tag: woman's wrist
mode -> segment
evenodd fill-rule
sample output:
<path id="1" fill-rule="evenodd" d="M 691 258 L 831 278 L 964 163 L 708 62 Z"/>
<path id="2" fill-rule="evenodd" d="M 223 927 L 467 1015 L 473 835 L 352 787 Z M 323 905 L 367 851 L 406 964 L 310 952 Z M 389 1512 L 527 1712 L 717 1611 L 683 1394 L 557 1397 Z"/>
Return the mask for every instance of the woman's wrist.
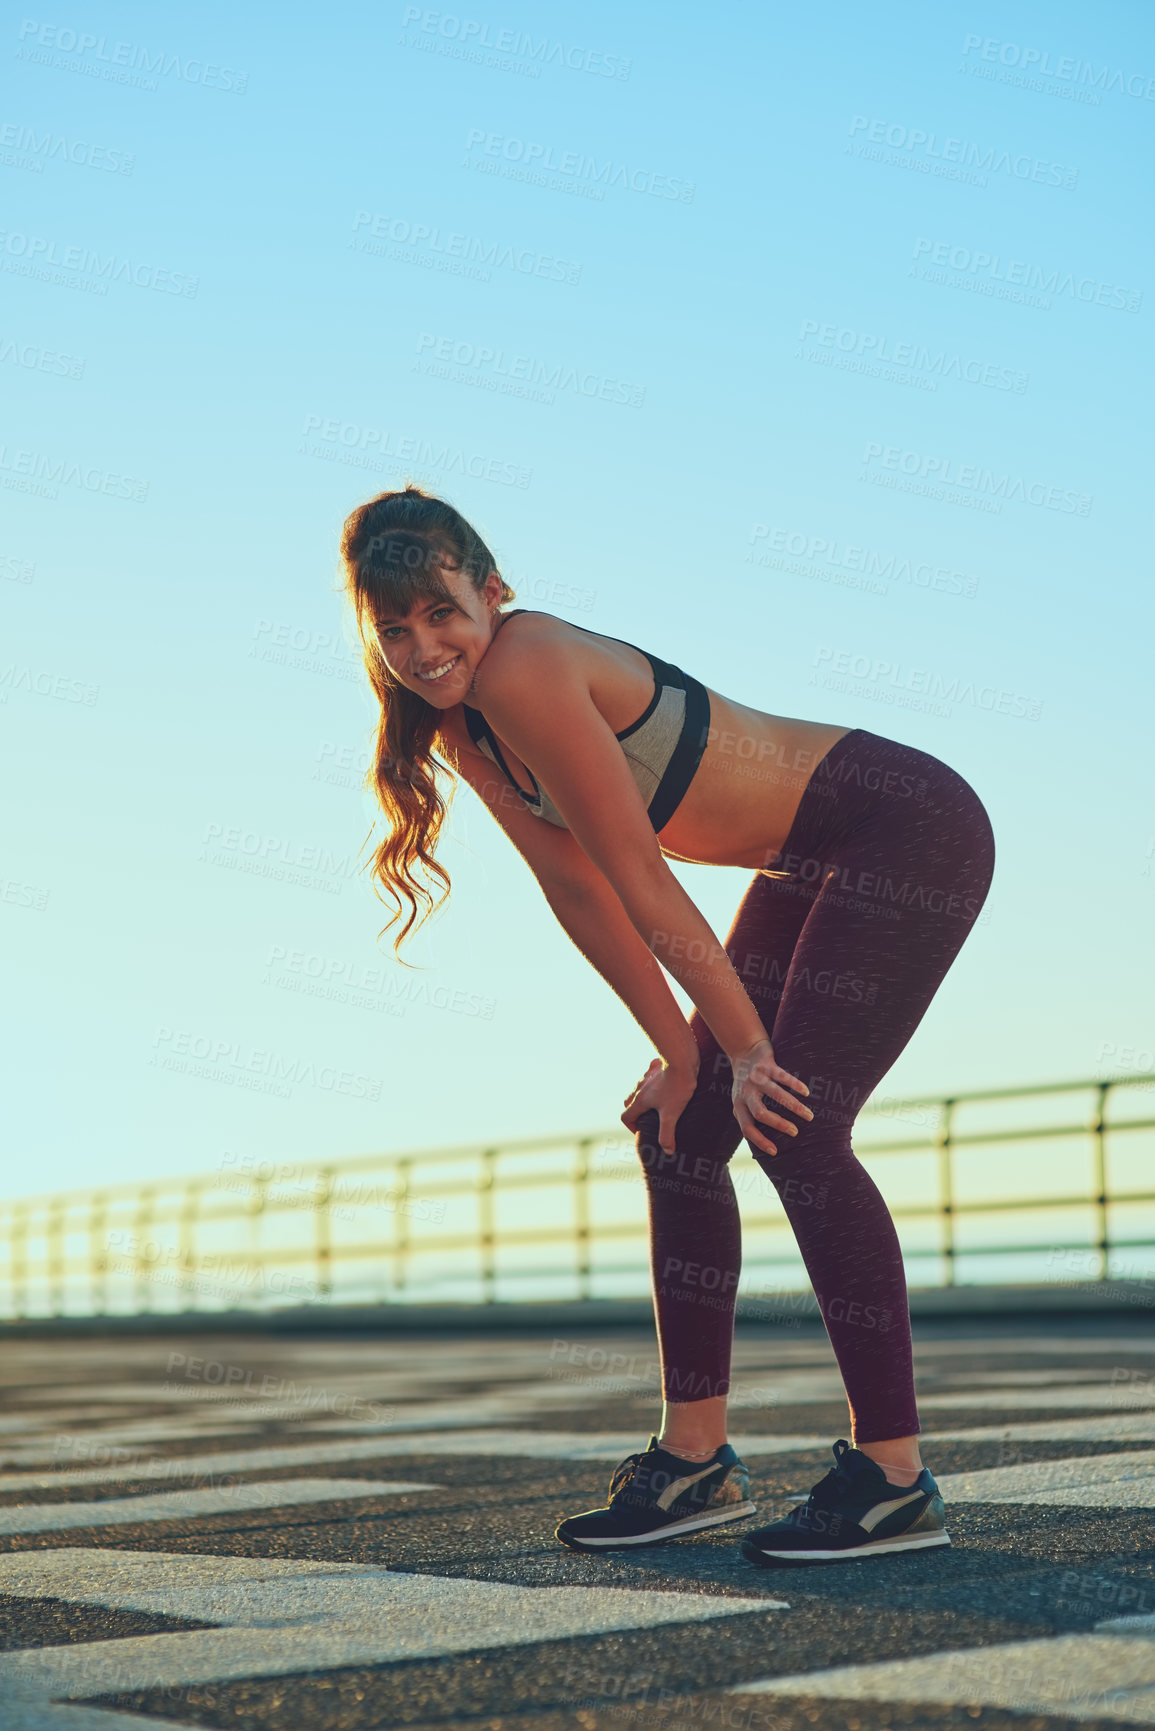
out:
<path id="1" fill-rule="evenodd" d="M 700 1065 L 700 1050 L 691 1033 L 686 1043 L 679 1042 L 670 1049 L 662 1052 L 662 1061 L 666 1069 L 673 1073 L 696 1078 Z"/>
<path id="2" fill-rule="evenodd" d="M 771 1045 L 769 1036 L 764 1030 L 760 1035 L 739 1049 L 726 1054 L 733 1068 L 744 1062 L 748 1063 L 762 1047 Z"/>

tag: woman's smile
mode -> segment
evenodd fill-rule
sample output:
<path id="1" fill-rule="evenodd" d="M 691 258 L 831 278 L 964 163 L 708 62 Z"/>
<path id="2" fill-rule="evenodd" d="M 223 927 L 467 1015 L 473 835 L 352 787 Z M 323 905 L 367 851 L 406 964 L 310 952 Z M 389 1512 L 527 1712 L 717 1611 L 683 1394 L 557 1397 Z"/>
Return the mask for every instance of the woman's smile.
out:
<path id="1" fill-rule="evenodd" d="M 416 677 L 428 683 L 436 683 L 447 676 L 463 657 L 459 652 L 428 671 L 416 671 Z"/>

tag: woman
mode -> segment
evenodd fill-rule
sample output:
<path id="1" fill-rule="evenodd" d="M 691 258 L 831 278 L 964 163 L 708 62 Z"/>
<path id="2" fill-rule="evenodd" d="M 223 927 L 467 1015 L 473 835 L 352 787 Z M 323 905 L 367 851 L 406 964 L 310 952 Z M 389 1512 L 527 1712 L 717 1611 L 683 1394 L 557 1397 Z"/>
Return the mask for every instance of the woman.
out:
<path id="1" fill-rule="evenodd" d="M 649 1544 L 752 1515 L 746 1469 L 726 1440 L 726 1403 L 741 1227 L 727 1164 L 743 1136 L 778 1194 L 800 1246 L 847 1392 L 853 1441 L 834 1444 L 835 1465 L 791 1515 L 745 1537 L 743 1555 L 762 1566 L 859 1558 L 949 1543 L 936 1482 L 920 1460 L 905 1279 L 896 1233 L 883 1198 L 850 1149 L 854 1117 L 910 1039 L 981 908 L 993 873 L 994 843 L 985 808 L 961 776 L 929 754 L 856 728 L 775 717 L 729 699 L 638 647 L 535 611 L 500 611 L 514 597 L 476 531 L 448 504 L 411 487 L 374 498 L 347 518 L 341 550 L 369 674 L 381 706 L 373 782 L 390 831 L 376 852 L 373 875 L 395 904 L 399 946 L 434 904 L 419 868 L 448 890 L 448 876 L 432 856 L 445 810 L 436 780 L 450 769 L 472 786 L 530 866 L 561 925 L 630 1010 L 659 1053 L 624 1103 L 648 1185 L 654 1294 L 665 1403 L 660 1432 L 614 1471 L 607 1506 L 563 1520 L 556 1536 L 573 1549 L 593 1551 Z M 724 948 L 666 863 L 668 858 L 754 870 Z M 677 979 L 697 1008 L 687 1022 L 661 970 Z"/>

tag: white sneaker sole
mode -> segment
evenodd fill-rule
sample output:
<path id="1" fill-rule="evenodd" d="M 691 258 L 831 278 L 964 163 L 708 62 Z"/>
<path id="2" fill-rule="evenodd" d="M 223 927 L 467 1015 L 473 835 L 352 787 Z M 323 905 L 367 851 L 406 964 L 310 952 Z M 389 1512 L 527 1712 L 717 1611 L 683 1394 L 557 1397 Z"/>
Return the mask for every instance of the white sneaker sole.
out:
<path id="1" fill-rule="evenodd" d="M 838 1550 L 768 1550 L 750 1540 L 745 1541 L 751 1550 L 756 1550 L 759 1557 L 792 1564 L 854 1560 L 859 1558 L 931 1547 L 949 1546 L 951 1542 L 948 1533 L 942 1532 L 914 1535 Z"/>
<path id="2" fill-rule="evenodd" d="M 646 1533 L 560 1541 L 573 1548 L 593 1549 L 651 1545 L 682 1534 L 720 1525 L 756 1513 L 756 1503 L 748 1502 L 727 1505 L 724 1509 L 688 1519 Z"/>

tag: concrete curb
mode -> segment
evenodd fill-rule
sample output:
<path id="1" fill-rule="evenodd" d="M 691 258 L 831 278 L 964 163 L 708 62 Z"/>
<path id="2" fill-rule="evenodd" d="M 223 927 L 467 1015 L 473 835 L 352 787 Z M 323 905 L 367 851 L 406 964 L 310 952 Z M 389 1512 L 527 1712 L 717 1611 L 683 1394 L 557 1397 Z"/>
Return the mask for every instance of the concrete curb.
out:
<path id="1" fill-rule="evenodd" d="M 429 1334 L 564 1333 L 568 1330 L 651 1328 L 654 1321 L 649 1298 L 628 1300 L 583 1300 L 551 1303 L 318 1305 L 266 1310 L 194 1311 L 96 1316 L 40 1317 L 0 1321 L 0 1340 L 61 1337 L 194 1334 L 263 1334 L 366 1333 L 386 1335 Z M 1013 1286 L 964 1286 L 916 1289 L 909 1294 L 912 1318 L 993 1319 L 1038 1315 L 1139 1314 L 1155 1310 L 1155 1281 L 1090 1281 Z M 816 1301 L 810 1291 L 787 1291 L 738 1297 L 738 1328 L 793 1328 L 801 1319 L 821 1325 Z"/>

